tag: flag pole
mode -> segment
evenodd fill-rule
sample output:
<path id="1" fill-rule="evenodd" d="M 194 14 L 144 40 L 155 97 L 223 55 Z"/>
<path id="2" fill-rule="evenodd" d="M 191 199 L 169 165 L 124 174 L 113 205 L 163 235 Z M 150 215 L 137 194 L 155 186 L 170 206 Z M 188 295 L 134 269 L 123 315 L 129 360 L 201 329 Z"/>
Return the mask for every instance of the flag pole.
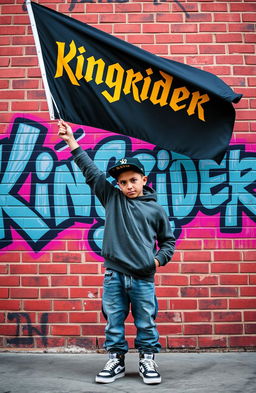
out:
<path id="1" fill-rule="evenodd" d="M 29 17 L 36 48 L 38 58 L 39 66 L 41 71 L 43 82 L 45 92 L 49 111 L 51 121 L 55 119 L 54 113 L 54 109 L 53 105 L 54 105 L 59 116 L 59 118 L 61 118 L 60 113 L 54 99 L 53 98 L 48 84 L 45 67 L 43 58 L 42 53 L 40 41 L 34 16 L 31 4 L 31 0 L 26 0 L 26 5 Z"/>

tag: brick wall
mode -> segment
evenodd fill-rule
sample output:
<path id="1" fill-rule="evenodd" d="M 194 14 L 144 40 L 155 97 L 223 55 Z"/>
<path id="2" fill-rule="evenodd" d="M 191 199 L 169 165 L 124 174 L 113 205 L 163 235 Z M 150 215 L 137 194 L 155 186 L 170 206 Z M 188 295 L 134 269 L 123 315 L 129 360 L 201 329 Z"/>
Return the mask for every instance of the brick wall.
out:
<path id="1" fill-rule="evenodd" d="M 92 148 L 99 165 L 103 165 L 105 151 L 127 148 L 129 152 L 142 149 L 147 158 L 157 164 L 150 177 L 160 196 L 160 201 L 168 212 L 177 237 L 177 250 L 172 262 L 159 270 L 156 276 L 156 290 L 159 301 L 159 313 L 157 321 L 163 347 L 168 349 L 251 348 L 256 347 L 256 249 L 255 211 L 256 151 L 256 98 L 255 32 L 256 2 L 248 0 L 215 1 L 207 0 L 153 1 L 74 1 L 40 0 L 40 3 L 87 23 L 158 55 L 210 71 L 219 76 L 237 92 L 243 94 L 243 99 L 236 105 L 237 115 L 234 134 L 227 156 L 219 167 L 207 162 L 196 164 L 191 160 L 173 160 L 170 152 L 160 151 L 168 161 L 165 169 L 160 166 L 159 156 L 153 146 L 140 141 L 100 130 L 83 127 L 88 136 L 80 141 L 84 148 Z M 102 236 L 103 214 L 90 195 L 81 203 L 84 184 L 80 177 L 75 185 L 73 176 L 80 176 L 71 163 L 68 151 L 59 149 L 56 122 L 50 122 L 28 17 L 22 6 L 23 0 L 0 0 L 1 15 L 0 100 L 1 161 L 0 270 L 0 347 L 27 348 L 76 346 L 91 349 L 101 348 L 104 337 L 104 320 L 101 314 L 101 302 L 103 270 L 99 249 Z M 126 332 L 132 349 L 135 329 L 129 316 Z M 67 190 L 77 190 L 77 195 L 72 198 Z"/>

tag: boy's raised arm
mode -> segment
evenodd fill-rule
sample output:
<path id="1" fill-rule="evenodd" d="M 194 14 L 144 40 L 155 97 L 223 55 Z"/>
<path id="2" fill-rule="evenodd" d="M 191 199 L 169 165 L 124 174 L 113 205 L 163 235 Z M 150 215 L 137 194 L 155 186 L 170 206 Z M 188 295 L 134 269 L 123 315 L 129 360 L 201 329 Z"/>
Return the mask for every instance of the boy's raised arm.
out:
<path id="1" fill-rule="evenodd" d="M 58 134 L 67 144 L 69 146 L 75 162 L 78 166 L 82 172 L 85 177 L 87 183 L 92 189 L 104 207 L 109 197 L 112 193 L 116 191 L 116 188 L 108 181 L 106 179 L 105 173 L 100 170 L 91 159 L 87 153 L 83 150 L 75 139 L 71 127 L 67 123 L 62 120 L 61 119 L 58 123 L 59 130 Z"/>

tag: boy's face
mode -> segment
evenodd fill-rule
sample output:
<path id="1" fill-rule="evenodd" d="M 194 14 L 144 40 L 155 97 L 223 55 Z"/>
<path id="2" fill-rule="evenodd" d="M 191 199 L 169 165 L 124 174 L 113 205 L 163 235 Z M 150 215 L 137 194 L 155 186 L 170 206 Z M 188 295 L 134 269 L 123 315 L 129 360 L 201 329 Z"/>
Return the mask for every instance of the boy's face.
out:
<path id="1" fill-rule="evenodd" d="M 143 187 L 146 183 L 147 181 L 147 177 L 142 174 L 138 173 L 134 171 L 124 171 L 119 175 L 117 179 L 117 183 L 124 195 L 129 198 L 135 198 L 143 195 Z"/>

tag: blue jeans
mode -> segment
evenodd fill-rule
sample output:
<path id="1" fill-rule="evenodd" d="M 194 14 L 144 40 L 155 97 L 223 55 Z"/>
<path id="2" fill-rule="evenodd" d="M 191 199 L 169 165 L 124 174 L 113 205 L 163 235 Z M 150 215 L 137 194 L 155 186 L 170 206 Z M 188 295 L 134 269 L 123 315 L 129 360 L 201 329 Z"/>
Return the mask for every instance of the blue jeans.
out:
<path id="1" fill-rule="evenodd" d="M 137 335 L 135 341 L 135 348 L 142 353 L 152 353 L 159 352 L 161 348 L 159 341 L 159 335 L 156 328 L 155 319 L 157 315 L 158 307 L 157 299 L 155 295 L 155 288 L 154 283 L 139 279 L 136 279 L 128 275 L 107 269 L 105 274 L 102 303 L 102 311 L 107 323 L 105 330 L 106 339 L 103 347 L 109 352 L 127 353 L 128 349 L 128 343 L 125 339 L 125 330 L 124 323 L 129 313 L 130 305 L 135 325 L 137 329 Z"/>

